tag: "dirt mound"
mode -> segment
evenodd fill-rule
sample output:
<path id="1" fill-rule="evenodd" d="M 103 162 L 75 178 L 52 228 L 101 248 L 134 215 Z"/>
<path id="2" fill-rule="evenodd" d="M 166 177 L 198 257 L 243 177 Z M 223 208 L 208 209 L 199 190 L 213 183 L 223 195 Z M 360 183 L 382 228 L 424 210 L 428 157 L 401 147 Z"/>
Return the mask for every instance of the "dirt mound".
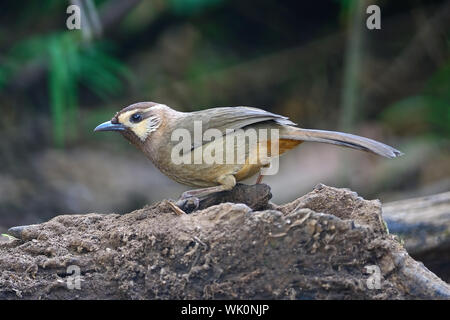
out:
<path id="1" fill-rule="evenodd" d="M 264 210 L 256 211 L 244 204 L 226 203 L 215 205 L 188 215 L 176 215 L 167 200 L 124 215 L 106 214 L 62 215 L 42 224 L 27 227 L 20 233 L 21 239 L 0 243 L 0 298 L 55 299 L 263 299 L 385 299 L 450 298 L 450 287 L 422 265 L 409 256 L 395 236 L 388 234 L 381 216 L 381 205 L 379 201 L 367 201 L 347 189 L 340 189 L 319 185 L 310 193 L 286 205 L 278 206 L 267 203 Z"/>

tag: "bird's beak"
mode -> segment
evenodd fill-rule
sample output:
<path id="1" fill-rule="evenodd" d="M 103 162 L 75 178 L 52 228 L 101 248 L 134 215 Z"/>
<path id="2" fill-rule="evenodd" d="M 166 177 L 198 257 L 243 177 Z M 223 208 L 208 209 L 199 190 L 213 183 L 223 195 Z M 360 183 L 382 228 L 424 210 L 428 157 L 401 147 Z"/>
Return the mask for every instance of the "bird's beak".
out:
<path id="1" fill-rule="evenodd" d="M 94 130 L 94 132 L 101 131 L 122 131 L 126 130 L 126 127 L 124 125 L 120 124 L 114 124 L 110 122 L 112 121 L 107 121 L 97 126 Z"/>

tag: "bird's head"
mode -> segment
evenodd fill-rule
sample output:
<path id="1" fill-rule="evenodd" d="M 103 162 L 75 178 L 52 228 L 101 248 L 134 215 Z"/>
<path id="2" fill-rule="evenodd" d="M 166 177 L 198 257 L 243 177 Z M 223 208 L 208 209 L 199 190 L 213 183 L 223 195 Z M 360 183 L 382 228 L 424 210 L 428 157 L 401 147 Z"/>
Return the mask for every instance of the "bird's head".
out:
<path id="1" fill-rule="evenodd" d="M 115 114 L 115 115 L 112 119 L 97 126 L 93 131 L 118 131 L 126 138 L 136 145 L 144 144 L 154 131 L 155 131 L 159 128 L 163 121 L 164 110 L 169 107 L 164 105 L 152 102 L 141 102 L 130 105 L 124 108 Z"/>

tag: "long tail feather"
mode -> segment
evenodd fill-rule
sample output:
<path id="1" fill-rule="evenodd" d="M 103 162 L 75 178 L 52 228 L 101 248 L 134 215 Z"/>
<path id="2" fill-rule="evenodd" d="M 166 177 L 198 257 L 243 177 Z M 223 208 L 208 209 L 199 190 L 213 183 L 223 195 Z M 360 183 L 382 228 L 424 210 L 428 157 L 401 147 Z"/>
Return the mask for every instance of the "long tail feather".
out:
<path id="1" fill-rule="evenodd" d="M 281 137 L 285 138 L 297 140 L 319 142 L 332 144 L 373 153 L 389 158 L 395 158 L 404 154 L 402 152 L 392 147 L 377 141 L 367 138 L 351 134 L 339 132 L 331 131 L 307 129 L 302 129 L 296 128 L 296 130 Z"/>

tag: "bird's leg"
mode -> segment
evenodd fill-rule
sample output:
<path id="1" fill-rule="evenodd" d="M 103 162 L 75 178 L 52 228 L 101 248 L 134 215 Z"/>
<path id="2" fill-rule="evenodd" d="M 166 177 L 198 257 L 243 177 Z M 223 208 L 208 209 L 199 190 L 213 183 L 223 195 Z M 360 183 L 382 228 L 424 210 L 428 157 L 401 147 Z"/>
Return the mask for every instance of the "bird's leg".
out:
<path id="1" fill-rule="evenodd" d="M 220 185 L 211 187 L 203 188 L 199 189 L 189 190 L 183 193 L 180 198 L 177 202 L 177 206 L 181 208 L 185 207 L 188 203 L 195 207 L 190 211 L 192 211 L 198 208 L 201 199 L 207 198 L 210 195 L 219 192 L 230 190 L 236 185 L 236 181 L 233 175 L 229 175 L 219 180 Z"/>
<path id="2" fill-rule="evenodd" d="M 260 173 L 259 174 L 255 184 L 260 184 L 262 181 L 264 176 Z"/>
<path id="3" fill-rule="evenodd" d="M 264 175 L 262 174 L 262 170 L 261 168 L 255 184 L 260 184 L 262 182 Z M 263 166 L 263 168 L 267 168 L 270 167 L 270 163 L 268 164 Z"/>

